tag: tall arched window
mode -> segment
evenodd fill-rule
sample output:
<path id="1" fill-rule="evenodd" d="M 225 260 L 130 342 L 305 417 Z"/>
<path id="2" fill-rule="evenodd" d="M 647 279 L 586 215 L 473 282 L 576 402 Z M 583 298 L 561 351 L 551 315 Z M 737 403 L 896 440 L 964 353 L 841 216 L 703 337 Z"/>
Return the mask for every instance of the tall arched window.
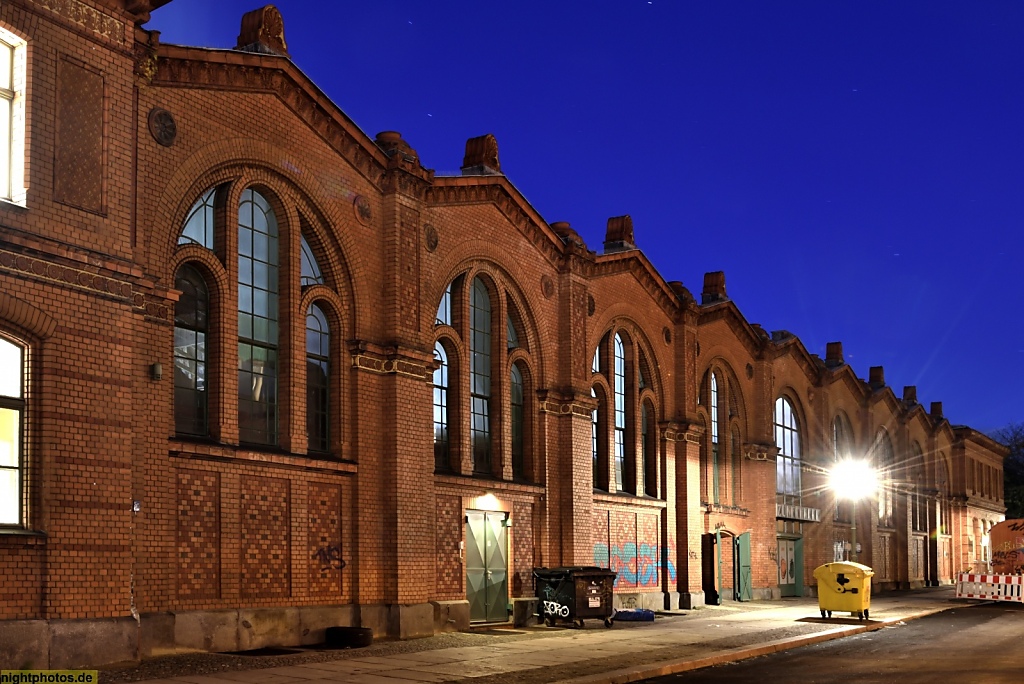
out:
<path id="1" fill-rule="evenodd" d="M 657 430 L 655 422 L 655 413 L 653 405 L 648 401 L 644 401 L 641 405 L 641 438 L 642 458 L 644 473 L 644 492 L 647 496 L 655 498 L 659 497 L 657 471 Z"/>
<path id="2" fill-rule="evenodd" d="M 439 364 L 433 374 L 433 414 L 435 470 L 440 471 L 447 471 L 451 470 L 449 450 L 448 401 L 448 361 L 446 352 L 442 344 L 437 342 L 434 349 L 434 358 Z"/>
<path id="3" fill-rule="evenodd" d="M 852 457 L 853 444 L 852 439 L 852 429 L 844 413 L 838 413 L 832 423 L 833 459 L 834 465 Z M 852 518 L 852 503 L 848 500 L 835 496 L 834 521 L 850 522 Z"/>
<path id="4" fill-rule="evenodd" d="M 327 319 L 323 311 L 315 303 L 309 307 L 306 320 L 307 418 L 308 451 L 327 453 L 330 449 L 330 422 L 329 417 L 330 377 L 329 359 L 330 349 L 330 334 Z"/>
<path id="5" fill-rule="evenodd" d="M 732 462 L 731 473 L 731 502 L 733 506 L 738 506 L 741 499 L 741 464 L 742 460 L 740 432 L 738 428 L 734 427 L 732 432 L 731 445 L 731 458 Z"/>
<path id="6" fill-rule="evenodd" d="M 939 501 L 936 530 L 940 534 L 947 535 L 951 534 L 951 507 L 950 503 L 951 493 L 951 489 L 950 470 L 944 455 L 940 453 L 937 458 L 937 485 Z"/>
<path id="7" fill-rule="evenodd" d="M 25 417 L 25 348 L 19 344 L 0 336 L 0 526 L 23 526 L 25 522 L 24 463 L 23 449 Z"/>
<path id="8" fill-rule="evenodd" d="M 599 409 L 599 405 L 593 409 L 591 417 L 592 429 L 592 438 L 591 442 L 592 448 L 592 469 L 593 485 L 594 489 L 599 489 Z M 591 396 L 597 401 L 597 394 L 594 388 L 591 388 Z"/>
<path id="9" fill-rule="evenodd" d="M 247 188 L 242 194 L 239 206 L 238 304 L 239 318 L 238 370 L 239 418 L 239 440 L 245 443 L 276 445 L 278 440 L 278 228 L 274 211 L 264 196 Z"/>
<path id="10" fill-rule="evenodd" d="M 491 382 L 491 303 L 488 288 L 478 276 L 473 279 L 470 296 L 470 407 L 471 418 L 470 431 L 474 471 L 484 473 L 491 472 L 490 388 Z"/>
<path id="11" fill-rule="evenodd" d="M 782 503 L 799 505 L 801 501 L 800 440 L 798 424 L 793 406 L 787 398 L 779 397 L 775 403 L 774 418 L 775 441 L 778 449 L 777 460 L 777 493 Z"/>
<path id="12" fill-rule="evenodd" d="M 514 477 L 521 478 L 525 477 L 524 448 L 525 439 L 524 428 L 524 389 L 522 373 L 517 365 L 513 365 L 510 374 L 510 403 L 511 413 L 510 417 L 511 437 L 511 452 L 513 473 Z"/>
<path id="13" fill-rule="evenodd" d="M 616 489 L 620 491 L 623 489 L 624 470 L 626 458 L 626 439 L 625 435 L 626 427 L 625 357 L 624 346 L 620 335 L 616 334 L 614 338 L 614 376 L 613 381 L 614 403 L 614 428 L 615 470 Z"/>
<path id="14" fill-rule="evenodd" d="M 717 375 L 713 372 L 710 377 L 710 403 L 709 407 L 711 439 L 710 459 L 711 475 L 711 502 L 716 504 L 720 503 L 720 480 L 719 461 L 720 457 L 719 442 L 719 398 Z"/>
<path id="15" fill-rule="evenodd" d="M 208 435 L 208 384 L 207 361 L 209 315 L 209 294 L 205 280 L 195 268 L 187 264 L 180 267 L 176 276 L 175 288 L 182 293 L 175 305 L 174 351 L 174 413 L 176 434 L 203 436 Z"/>
<path id="16" fill-rule="evenodd" d="M 894 495 L 884 482 L 891 477 L 895 463 L 895 457 L 891 441 L 884 429 L 877 436 L 875 453 L 876 467 L 879 477 L 878 500 L 878 523 L 880 527 L 894 527 Z"/>

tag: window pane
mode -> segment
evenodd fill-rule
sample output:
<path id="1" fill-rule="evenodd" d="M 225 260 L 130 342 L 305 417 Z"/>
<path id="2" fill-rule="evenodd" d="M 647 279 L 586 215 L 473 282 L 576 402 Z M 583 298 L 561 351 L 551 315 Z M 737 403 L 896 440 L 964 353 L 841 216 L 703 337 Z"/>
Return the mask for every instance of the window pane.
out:
<path id="1" fill-rule="evenodd" d="M 20 464 L 20 411 L 6 408 L 0 408 L 0 467 L 18 468 Z"/>
<path id="2" fill-rule="evenodd" d="M 330 393 L 329 352 L 329 330 L 325 314 L 317 305 L 311 305 L 308 311 L 306 327 L 307 337 L 307 426 L 308 448 L 312 451 L 327 452 L 329 448 L 329 397 Z"/>
<path id="3" fill-rule="evenodd" d="M 11 177 L 10 173 L 11 159 L 11 142 L 12 132 L 11 127 L 12 101 L 5 98 L 0 98 L 0 160 L 4 161 L 0 165 L 0 194 L 5 198 L 11 198 Z"/>
<path id="4" fill-rule="evenodd" d="M 305 235 L 301 235 L 301 269 L 300 276 L 302 285 L 323 284 L 324 280 L 319 266 Z"/>
<path id="5" fill-rule="evenodd" d="M 0 396 L 19 398 L 22 397 L 22 348 L 0 338 Z"/>
<path id="6" fill-rule="evenodd" d="M 12 78 L 13 48 L 9 45 L 0 41 L 0 88 L 8 89 L 12 89 Z"/>
<path id="7" fill-rule="evenodd" d="M 215 187 L 204 193 L 193 206 L 186 220 L 178 241 L 179 244 L 193 243 L 198 244 L 209 249 L 213 249 L 214 223 L 214 207 Z"/>
<path id="8" fill-rule="evenodd" d="M 0 469 L 0 524 L 15 525 L 20 524 L 20 504 L 21 500 L 20 481 L 20 471 L 16 469 Z"/>

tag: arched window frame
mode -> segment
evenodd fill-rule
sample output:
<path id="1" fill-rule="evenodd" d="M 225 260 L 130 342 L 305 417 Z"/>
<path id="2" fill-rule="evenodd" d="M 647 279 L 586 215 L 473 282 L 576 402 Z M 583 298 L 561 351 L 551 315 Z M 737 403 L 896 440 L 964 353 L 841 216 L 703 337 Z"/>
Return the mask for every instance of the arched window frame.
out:
<path id="1" fill-rule="evenodd" d="M 433 417 L 435 472 L 448 472 L 452 470 L 450 442 L 449 405 L 449 394 L 450 380 L 448 354 L 442 342 L 438 340 L 435 344 L 434 351 L 434 358 L 438 365 L 433 372 Z"/>
<path id="2" fill-rule="evenodd" d="M 175 287 L 182 293 L 175 305 L 175 319 L 173 357 L 174 363 L 173 381 L 175 434 L 197 437 L 208 437 L 210 428 L 210 399 L 212 395 L 210 383 L 209 353 L 211 349 L 210 326 L 211 299 L 209 286 L 206 278 L 197 264 L 185 263 L 176 270 Z"/>
<path id="3" fill-rule="evenodd" d="M 443 342 L 448 359 L 448 382 L 447 404 L 450 471 L 460 474 L 532 482 L 541 476 L 534 442 L 535 400 L 535 376 L 530 329 L 526 327 L 522 300 L 505 276 L 486 267 L 471 269 L 450 279 L 441 293 L 434 322 L 435 340 Z M 522 379 L 521 407 L 512 397 L 513 366 Z M 520 422 L 513 425 L 513 412 L 522 417 Z M 481 328 L 486 317 L 490 328 Z"/>
<path id="4" fill-rule="evenodd" d="M 915 439 L 911 446 L 911 462 L 909 470 L 910 478 L 913 488 L 911 507 L 911 531 L 924 533 L 929 531 L 928 498 L 926 491 L 927 485 L 925 471 L 923 450 Z"/>
<path id="5" fill-rule="evenodd" d="M 875 467 L 878 474 L 879 484 L 877 492 L 878 513 L 877 518 L 879 527 L 890 528 L 894 527 L 894 494 L 886 482 L 892 475 L 895 464 L 895 451 L 890 437 L 884 428 L 880 428 L 875 439 L 874 457 Z"/>
<path id="6" fill-rule="evenodd" d="M 788 396 L 783 395 L 776 398 L 773 420 L 776 446 L 778 450 L 776 461 L 776 492 L 778 501 L 785 504 L 802 505 L 801 461 L 802 461 L 800 424 L 794 404 Z"/>
<path id="7" fill-rule="evenodd" d="M 511 449 L 512 470 L 514 479 L 526 479 L 525 448 L 526 437 L 525 432 L 525 385 L 522 371 L 519 364 L 513 363 L 510 370 L 509 389 L 510 415 Z"/>
<path id="8" fill-rule="evenodd" d="M 238 208 L 238 304 L 239 320 L 238 343 L 238 404 L 239 438 L 241 443 L 265 446 L 277 446 L 279 442 L 279 402 L 280 368 L 279 327 L 280 321 L 279 298 L 280 239 L 277 215 L 270 201 L 257 189 L 251 187 L 243 189 Z M 266 231 L 260 230 L 265 221 Z"/>
<path id="9" fill-rule="evenodd" d="M 331 438 L 330 417 L 332 413 L 331 398 L 332 391 L 330 353 L 332 336 L 329 320 L 323 308 L 316 303 L 311 303 L 307 310 L 306 321 L 306 404 L 307 450 L 313 453 L 329 453 L 331 448 Z"/>

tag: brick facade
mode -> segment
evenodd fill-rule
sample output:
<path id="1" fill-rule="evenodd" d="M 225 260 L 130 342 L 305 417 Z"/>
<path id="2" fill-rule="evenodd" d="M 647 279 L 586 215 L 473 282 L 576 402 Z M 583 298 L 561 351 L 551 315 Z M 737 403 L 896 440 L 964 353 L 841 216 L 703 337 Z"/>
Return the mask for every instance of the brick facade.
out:
<path id="1" fill-rule="evenodd" d="M 897 396 L 879 371 L 858 379 L 832 343 L 823 361 L 791 334 L 750 325 L 727 295 L 724 274 L 710 274 L 699 297 L 658 273 L 634 244 L 630 217 L 611 218 L 603 251 L 593 251 L 566 223 L 548 223 L 501 173 L 494 138 L 470 139 L 462 176 L 435 176 L 397 132 L 367 138 L 259 29 L 277 10 L 246 16 L 254 43 L 230 51 L 167 46 L 138 25 L 167 0 L 11 0 L 0 5 L 0 25 L 25 43 L 24 183 L 0 209 L 0 335 L 25 353 L 21 517 L 0 529 L 0 666 L 75 667 L 143 657 L 187 647 L 225 651 L 317 641 L 332 624 L 366 625 L 382 636 L 415 637 L 470 624 L 468 511 L 493 511 L 504 524 L 501 554 L 509 608 L 530 612 L 534 566 L 604 565 L 617 571 L 616 603 L 672 608 L 734 597 L 740 570 L 732 539 L 749 533 L 752 596 L 779 597 L 779 540 L 799 540 L 803 577 L 797 592 L 814 592 L 813 568 L 845 550 L 852 532 L 826 483 L 839 416 L 849 424 L 849 452 L 875 458 L 883 434 L 893 451 L 885 475 L 892 515 L 880 521 L 875 499 L 857 507 L 858 559 L 876 568 L 876 584 L 891 588 L 949 583 L 956 572 L 986 563 L 985 533 L 1002 518 L 1002 446 L 918 404 L 914 387 Z M 238 256 L 250 249 L 238 229 L 239 208 L 250 190 L 265 199 L 277 223 L 277 256 L 262 257 L 276 273 L 265 310 L 271 362 L 246 361 L 240 341 L 254 335 L 237 313 L 250 290 Z M 177 275 L 187 264 L 209 290 L 202 380 L 203 434 L 177 431 L 175 389 L 184 365 L 176 346 Z M 314 303 L 328 320 L 327 451 L 310 445 L 306 314 Z M 788 400 L 801 441 L 799 509 L 777 508 L 776 400 Z M 432 401 L 438 343 L 447 357 L 447 451 L 434 454 Z M 211 244 L 179 239 L 198 198 L 213 188 Z M 239 407 L 244 394 L 274 435 L 263 444 L 245 443 L 253 418 Z M 308 246 L 321 278 L 304 280 L 303 242 Z M 720 572 L 705 554 L 712 539 L 719 544 Z M 450 292 L 450 318 L 438 322 L 438 304 Z M 487 336 L 481 329 L 483 299 L 490 312 Z M 524 396 L 513 401 L 513 368 Z"/>

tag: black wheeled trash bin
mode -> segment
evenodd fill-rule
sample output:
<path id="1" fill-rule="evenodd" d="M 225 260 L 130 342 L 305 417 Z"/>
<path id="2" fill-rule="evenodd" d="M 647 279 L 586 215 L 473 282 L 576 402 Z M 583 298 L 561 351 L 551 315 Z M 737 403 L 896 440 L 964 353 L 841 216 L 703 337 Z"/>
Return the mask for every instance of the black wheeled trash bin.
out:
<path id="1" fill-rule="evenodd" d="M 576 566 L 572 567 L 534 568 L 535 588 L 539 599 L 537 620 L 553 627 L 558 621 L 571 622 L 582 629 L 585 619 L 602 619 L 606 627 L 611 627 L 613 622 L 612 591 L 616 573 L 607 569 L 597 567 Z"/>

